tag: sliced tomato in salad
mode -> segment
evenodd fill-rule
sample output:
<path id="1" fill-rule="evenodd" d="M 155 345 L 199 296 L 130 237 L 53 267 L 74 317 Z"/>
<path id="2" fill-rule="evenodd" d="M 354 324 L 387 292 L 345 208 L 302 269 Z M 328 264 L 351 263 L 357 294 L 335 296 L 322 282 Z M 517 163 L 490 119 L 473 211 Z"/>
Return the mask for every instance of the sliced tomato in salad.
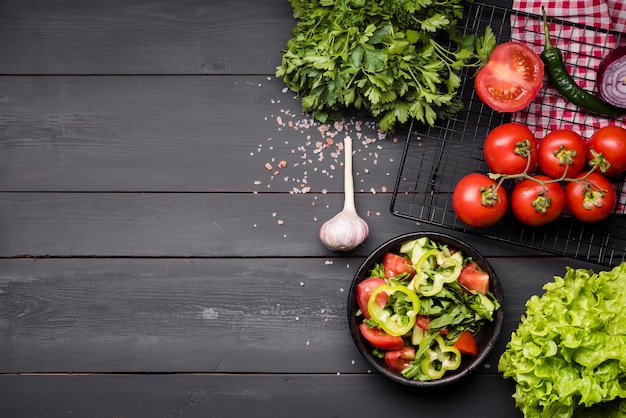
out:
<path id="1" fill-rule="evenodd" d="M 459 284 L 460 284 L 469 290 L 473 290 L 486 295 L 489 290 L 489 274 L 481 270 L 476 263 L 470 261 L 462 270 L 458 279 Z"/>
<path id="2" fill-rule="evenodd" d="M 423 330 L 427 332 L 431 331 L 430 330 L 430 318 L 424 315 L 419 315 L 416 317 L 416 321 L 415 325 L 416 325 Z M 444 328 L 439 330 L 439 334 L 443 335 L 447 335 L 449 332 L 447 328 Z"/>
<path id="3" fill-rule="evenodd" d="M 364 280 L 357 285 L 356 297 L 358 305 L 365 318 L 369 319 L 371 316 L 368 309 L 368 302 L 370 297 L 375 289 L 380 286 L 385 284 L 384 279 L 380 278 L 369 278 Z"/>
<path id="4" fill-rule="evenodd" d="M 407 279 L 413 276 L 417 272 L 413 268 L 410 261 L 406 258 L 397 254 L 389 252 L 384 255 L 383 260 L 383 265 L 385 273 L 386 278 L 394 277 L 404 273 L 408 275 Z"/>
<path id="5" fill-rule="evenodd" d="M 371 328 L 366 324 L 363 323 L 359 325 L 359 330 L 366 340 L 372 345 L 383 350 L 393 351 L 394 350 L 398 350 L 404 347 L 404 341 L 402 337 L 398 336 L 392 336 L 385 333 L 381 328 Z"/>
<path id="6" fill-rule="evenodd" d="M 478 347 L 475 338 L 469 330 L 464 330 L 459 336 L 457 340 L 453 345 L 458 349 L 461 354 L 476 355 L 478 352 Z"/>
<path id="7" fill-rule="evenodd" d="M 425 331 L 429 331 L 429 324 L 430 320 L 427 316 L 423 315 L 419 315 L 416 319 L 416 325 L 420 328 Z"/>
<path id="8" fill-rule="evenodd" d="M 400 372 L 410 365 L 411 361 L 415 360 L 416 351 L 414 346 L 408 346 L 398 350 L 389 351 L 385 353 L 385 364 L 392 370 Z"/>

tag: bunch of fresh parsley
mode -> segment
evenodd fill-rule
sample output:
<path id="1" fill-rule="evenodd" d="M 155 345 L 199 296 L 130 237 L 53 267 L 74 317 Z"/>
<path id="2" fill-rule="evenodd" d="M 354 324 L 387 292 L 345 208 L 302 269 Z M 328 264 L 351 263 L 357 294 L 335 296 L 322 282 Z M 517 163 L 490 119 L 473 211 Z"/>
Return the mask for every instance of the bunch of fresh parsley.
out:
<path id="1" fill-rule="evenodd" d="M 297 23 L 276 72 L 277 77 L 282 77 L 287 86 L 301 98 L 303 110 L 322 123 L 339 118 L 345 110 L 351 107 L 370 114 L 378 119 L 381 130 L 388 132 L 393 131 L 397 123 L 405 123 L 411 118 L 432 126 L 437 119 L 444 119 L 457 113 L 463 106 L 456 94 L 461 82 L 460 73 L 463 67 L 476 64 L 476 57 L 484 62 L 495 45 L 495 38 L 490 30 L 480 39 L 474 34 L 462 36 L 456 29 L 457 21 L 463 17 L 464 0 L 290 0 Z"/>

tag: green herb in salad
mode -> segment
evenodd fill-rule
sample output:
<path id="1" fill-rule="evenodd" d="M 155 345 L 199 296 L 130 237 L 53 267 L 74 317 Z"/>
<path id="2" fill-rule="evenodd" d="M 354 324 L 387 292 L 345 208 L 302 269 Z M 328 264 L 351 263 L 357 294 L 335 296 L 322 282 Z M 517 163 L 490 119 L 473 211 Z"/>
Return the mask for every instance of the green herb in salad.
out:
<path id="1" fill-rule="evenodd" d="M 461 35 L 456 28 L 457 21 L 462 18 L 465 0 L 384 0 L 290 0 L 297 23 L 276 72 L 276 77 L 282 77 L 287 86 L 301 98 L 303 111 L 311 113 L 314 119 L 324 123 L 332 119 L 339 119 L 343 111 L 350 107 L 369 113 L 378 119 L 381 130 L 388 132 L 394 130 L 396 123 L 405 123 L 410 117 L 433 126 L 435 120 L 449 117 L 457 113 L 464 106 L 456 95 L 461 83 L 460 73 L 463 67 L 484 61 L 495 46 L 495 37 L 490 29 L 481 40 L 475 34 Z"/>
<path id="2" fill-rule="evenodd" d="M 370 269 L 368 278 L 357 286 L 357 298 L 360 308 L 357 314 L 365 317 L 363 322 L 372 333 L 363 335 L 374 346 L 373 355 L 385 359 L 386 365 L 409 379 L 424 381 L 439 379 L 449 371 L 460 367 L 462 355 L 475 355 L 477 347 L 474 336 L 479 333 L 485 324 L 494 320 L 495 311 L 500 308 L 499 302 L 491 292 L 485 290 L 485 283 L 479 283 L 480 292 L 472 287 L 473 282 L 467 282 L 467 273 L 480 278 L 479 282 L 490 279 L 488 274 L 478 270 L 473 260 L 464 256 L 462 252 L 454 250 L 425 237 L 403 243 L 397 253 L 391 252 L 384 254 L 382 262 L 376 264 Z M 465 334 L 465 342 L 461 344 L 460 334 Z M 438 283 L 437 290 L 433 292 L 434 283 Z M 472 342 L 468 346 L 467 337 Z"/>
<path id="3" fill-rule="evenodd" d="M 516 390 L 513 396 L 517 406 L 527 418 L 544 418 L 595 417 L 600 418 L 625 417 L 626 407 L 626 381 L 626 262 L 608 271 L 594 272 L 590 270 L 567 268 L 564 277 L 555 277 L 554 281 L 546 284 L 544 295 L 531 297 L 526 304 L 526 312 L 500 359 L 498 369 L 505 377 L 516 380 Z"/>

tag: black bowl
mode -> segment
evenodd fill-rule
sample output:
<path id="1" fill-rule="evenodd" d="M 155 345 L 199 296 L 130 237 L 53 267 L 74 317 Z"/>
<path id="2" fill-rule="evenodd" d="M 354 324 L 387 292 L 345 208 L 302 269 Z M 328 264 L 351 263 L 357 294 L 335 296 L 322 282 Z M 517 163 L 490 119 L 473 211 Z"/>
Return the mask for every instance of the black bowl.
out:
<path id="1" fill-rule="evenodd" d="M 468 244 L 454 237 L 444 234 L 433 232 L 415 232 L 398 236 L 388 241 L 380 246 L 364 260 L 356 273 L 351 285 L 348 298 L 348 317 L 349 327 L 354 341 L 361 354 L 375 370 L 394 381 L 409 386 L 424 388 L 435 388 L 457 382 L 475 371 L 488 355 L 494 346 L 501 332 L 504 317 L 503 308 L 503 293 L 499 282 L 493 269 L 483 256 Z M 399 373 L 388 368 L 385 364 L 384 360 L 372 355 L 372 347 L 359 331 L 359 325 L 362 321 L 362 317 L 355 316 L 359 308 L 356 297 L 356 289 L 358 284 L 368 277 L 369 272 L 375 263 L 381 262 L 384 254 L 390 251 L 397 252 L 402 244 L 422 237 L 426 237 L 460 251 L 467 257 L 471 257 L 490 277 L 490 290 L 498 300 L 501 306 L 494 314 L 494 321 L 487 324 L 476 337 L 479 353 L 475 356 L 464 356 L 461 365 L 457 370 L 449 371 L 440 379 L 429 381 L 420 381 L 408 379 Z"/>

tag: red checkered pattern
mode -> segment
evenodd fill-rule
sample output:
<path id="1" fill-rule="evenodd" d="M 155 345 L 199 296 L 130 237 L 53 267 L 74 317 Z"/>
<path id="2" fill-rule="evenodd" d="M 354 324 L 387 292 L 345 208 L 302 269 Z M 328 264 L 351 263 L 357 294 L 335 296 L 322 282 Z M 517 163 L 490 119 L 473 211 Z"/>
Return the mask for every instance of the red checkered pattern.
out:
<path id="1" fill-rule="evenodd" d="M 513 10 L 542 16 L 542 5 L 549 17 L 600 29 L 587 29 L 568 24 L 550 24 L 550 35 L 553 44 L 563 52 L 563 59 L 569 73 L 580 86 L 590 92 L 596 91 L 596 71 L 601 59 L 619 44 L 626 44 L 626 0 L 513 0 Z M 618 120 L 600 117 L 582 112 L 560 95 L 545 79 L 544 86 L 534 101 L 525 109 L 513 115 L 513 120 L 535 127 L 536 137 L 540 139 L 551 130 L 560 129 L 569 129 L 577 132 L 588 139 L 596 129 L 610 124 L 626 127 L 626 117 Z M 544 43 L 543 24 L 542 20 L 513 13 L 511 17 L 512 39 L 528 44 L 539 54 L 543 49 Z M 617 213 L 626 214 L 626 186 L 621 194 Z M 617 36 L 603 31 L 607 29 L 622 34 Z"/>

